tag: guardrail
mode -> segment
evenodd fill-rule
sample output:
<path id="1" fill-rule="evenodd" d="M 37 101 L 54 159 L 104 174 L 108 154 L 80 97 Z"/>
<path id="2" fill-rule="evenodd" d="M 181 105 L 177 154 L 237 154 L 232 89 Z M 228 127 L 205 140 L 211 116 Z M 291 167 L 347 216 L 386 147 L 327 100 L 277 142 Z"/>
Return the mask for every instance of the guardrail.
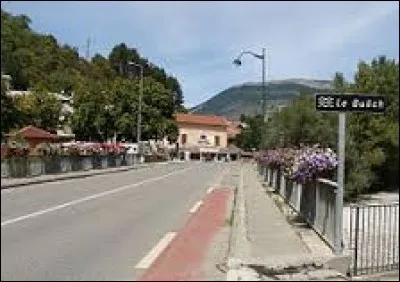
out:
<path id="1" fill-rule="evenodd" d="M 72 171 L 86 171 L 94 169 L 103 169 L 111 167 L 130 166 L 134 165 L 136 162 L 136 155 L 130 154 L 121 154 L 117 155 L 101 155 L 79 156 L 64 156 L 60 155 L 54 156 L 37 156 L 15 157 L 1 159 L 1 178 L 16 178 L 31 177 L 48 174 L 55 174 L 64 173 Z"/>
<path id="2" fill-rule="evenodd" d="M 292 181 L 286 177 L 284 175 L 280 170 L 272 169 L 267 167 L 259 166 L 258 169 L 261 177 L 270 187 L 274 188 L 276 193 L 283 197 L 287 204 L 301 216 L 314 230 L 329 246 L 332 250 L 337 251 L 335 248 L 335 213 L 334 211 L 336 198 L 335 194 L 337 189 L 337 183 L 333 182 L 329 180 L 320 178 L 315 182 L 303 185 Z"/>
<path id="3" fill-rule="evenodd" d="M 343 238 L 341 240 L 344 253 L 352 257 L 349 275 L 354 276 L 389 271 L 399 269 L 399 202 L 387 204 L 351 205 L 343 209 Z M 330 180 L 319 178 L 314 182 L 303 185 L 296 183 L 285 177 L 281 171 L 259 166 L 258 170 L 262 179 L 280 195 L 292 209 L 294 209 L 335 252 L 335 231 L 336 221 L 335 212 L 336 196 L 338 184 Z"/>
<path id="4" fill-rule="evenodd" d="M 389 204 L 350 205 L 347 209 L 349 219 L 345 225 L 345 235 L 348 242 L 346 247 L 351 253 L 353 258 L 351 268 L 351 274 L 355 276 L 380 272 L 390 271 L 395 269 L 399 269 L 399 203 L 393 203 Z"/>

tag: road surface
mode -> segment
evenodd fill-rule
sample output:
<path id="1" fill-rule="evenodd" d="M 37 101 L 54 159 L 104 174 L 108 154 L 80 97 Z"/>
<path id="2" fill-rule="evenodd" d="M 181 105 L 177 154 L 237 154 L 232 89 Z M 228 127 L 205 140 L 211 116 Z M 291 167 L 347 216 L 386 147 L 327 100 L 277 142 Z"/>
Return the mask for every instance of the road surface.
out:
<path id="1" fill-rule="evenodd" d="M 191 213 L 199 208 L 197 203 L 206 195 L 206 190 L 221 178 L 221 173 L 228 168 L 229 164 L 219 163 L 187 163 L 162 165 L 152 168 L 57 182 L 39 184 L 3 190 L 1 192 L 1 280 L 138 280 L 145 270 L 134 268 L 139 264 L 148 264 L 149 253 L 161 241 L 168 241 L 171 234 L 183 226 Z"/>

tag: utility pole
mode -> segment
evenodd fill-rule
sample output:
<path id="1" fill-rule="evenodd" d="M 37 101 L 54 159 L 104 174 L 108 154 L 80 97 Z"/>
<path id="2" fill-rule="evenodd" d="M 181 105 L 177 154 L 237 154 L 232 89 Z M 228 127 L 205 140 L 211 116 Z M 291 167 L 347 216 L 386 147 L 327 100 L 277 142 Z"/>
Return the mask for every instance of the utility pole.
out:
<path id="1" fill-rule="evenodd" d="M 89 36 L 87 39 L 87 43 L 86 48 L 87 46 L 86 51 L 86 59 L 89 60 L 90 58 L 90 46 L 91 40 Z"/>
<path id="2" fill-rule="evenodd" d="M 266 117 L 267 119 L 266 112 L 266 90 L 265 83 L 266 73 L 265 75 L 266 67 L 266 49 L 264 48 L 262 48 L 262 111 L 264 123 L 266 123 Z"/>
<path id="3" fill-rule="evenodd" d="M 140 86 L 138 111 L 137 124 L 137 135 L 138 149 L 139 157 L 141 158 L 142 151 L 141 144 L 141 137 L 142 117 L 142 102 L 143 90 L 144 84 L 143 86 L 144 74 L 144 69 L 143 65 L 137 63 L 130 61 L 132 62 L 128 62 L 128 65 L 138 67 L 140 68 Z"/>

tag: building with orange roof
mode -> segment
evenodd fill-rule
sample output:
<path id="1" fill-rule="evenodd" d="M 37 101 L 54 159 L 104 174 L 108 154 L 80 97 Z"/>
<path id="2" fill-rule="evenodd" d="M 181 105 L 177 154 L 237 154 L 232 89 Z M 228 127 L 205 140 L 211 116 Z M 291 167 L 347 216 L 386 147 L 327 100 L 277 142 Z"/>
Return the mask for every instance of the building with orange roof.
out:
<path id="1" fill-rule="evenodd" d="M 209 115 L 187 114 L 179 113 L 175 115 L 179 130 L 178 148 L 180 159 L 190 160 L 189 159 L 205 160 L 214 159 L 230 159 L 238 157 L 238 150 L 230 150 L 228 147 L 228 132 L 229 122 L 226 118 L 218 116 Z"/>

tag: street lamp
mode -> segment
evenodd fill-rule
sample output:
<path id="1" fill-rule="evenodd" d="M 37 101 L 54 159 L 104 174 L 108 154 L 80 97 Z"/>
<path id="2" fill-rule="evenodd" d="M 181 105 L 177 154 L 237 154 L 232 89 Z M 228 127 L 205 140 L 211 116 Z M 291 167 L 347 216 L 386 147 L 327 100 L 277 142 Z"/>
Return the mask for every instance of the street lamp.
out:
<path id="1" fill-rule="evenodd" d="M 142 105 L 143 87 L 143 65 L 131 61 L 127 63 L 129 64 L 127 65 L 132 66 L 139 67 L 140 69 L 140 83 L 139 102 L 138 112 L 137 129 L 137 135 L 138 151 L 140 158 L 141 156 L 141 144 L 140 146 L 141 138 L 141 126 L 142 112 L 141 114 L 142 109 Z"/>
<path id="2" fill-rule="evenodd" d="M 253 52 L 249 51 L 244 51 L 238 55 L 240 56 L 233 60 L 233 64 L 238 65 L 236 66 L 241 66 L 242 62 L 241 59 L 243 55 L 247 54 L 251 55 L 256 58 L 262 60 L 262 107 L 263 119 L 265 123 L 266 121 L 266 96 L 265 79 L 265 75 L 266 67 L 265 69 L 266 61 L 266 52 L 265 48 L 262 48 L 262 54 L 257 54 Z"/>

